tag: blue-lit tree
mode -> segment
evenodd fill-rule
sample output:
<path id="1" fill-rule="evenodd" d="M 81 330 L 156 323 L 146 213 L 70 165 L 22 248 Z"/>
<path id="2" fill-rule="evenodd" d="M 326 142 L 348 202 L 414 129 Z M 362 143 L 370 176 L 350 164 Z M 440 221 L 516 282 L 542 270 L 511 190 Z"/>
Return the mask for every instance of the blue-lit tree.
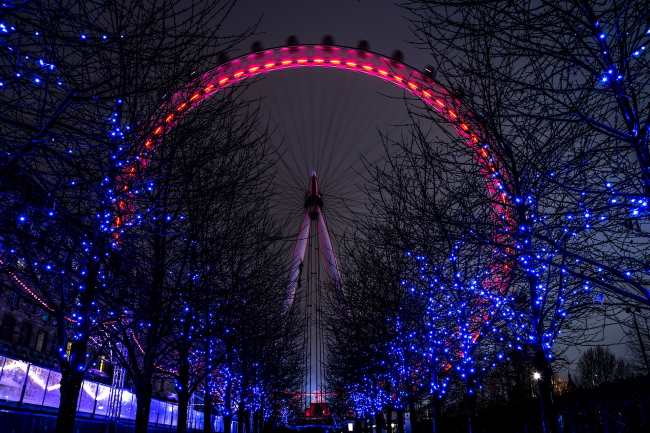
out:
<path id="1" fill-rule="evenodd" d="M 328 335 L 329 347 L 327 371 L 328 382 L 335 394 L 331 402 L 340 416 L 347 416 L 347 409 L 353 409 L 359 419 L 370 420 L 383 429 L 386 424 L 383 413 L 385 409 L 393 410 L 393 385 L 390 378 L 395 366 L 391 349 L 400 302 L 404 290 L 400 283 L 400 265 L 404 261 L 402 255 L 393 250 L 374 248 L 379 245 L 380 234 L 359 232 L 360 236 L 348 245 L 344 254 L 343 273 L 344 287 L 331 293 L 328 305 Z"/>
<path id="2" fill-rule="evenodd" d="M 121 118 L 121 101 L 115 91 L 100 98 L 94 90 L 106 90 L 92 85 L 99 84 L 100 77 L 90 73 L 102 57 L 101 33 L 93 34 L 93 41 L 87 41 L 79 35 L 84 34 L 90 22 L 72 10 L 70 22 L 56 18 L 58 8 L 42 8 L 40 4 L 2 4 L 3 20 L 0 26 L 0 56 L 1 62 L 0 95 L 3 107 L 2 127 L 4 135 L 2 143 L 3 201 L 7 206 L 3 211 L 3 244 L 1 254 L 8 273 L 19 291 L 56 318 L 58 355 L 62 376 L 57 431 L 72 431 L 81 381 L 92 361 L 91 344 L 107 314 L 102 301 L 112 288 L 110 264 L 111 250 L 110 210 L 111 204 L 110 178 L 119 172 L 115 162 L 124 146 Z"/>
<path id="3" fill-rule="evenodd" d="M 423 48 L 431 51 L 437 73 L 482 113 L 484 122 L 494 135 L 494 146 L 505 161 L 504 169 L 512 176 L 509 193 L 517 201 L 519 218 L 529 214 L 529 220 L 546 217 L 548 202 L 543 200 L 544 191 L 534 192 L 533 182 L 547 183 L 543 188 L 556 194 L 552 201 L 553 213 L 561 212 L 565 219 L 566 231 L 589 237 L 589 249 L 574 249 L 540 233 L 534 235 L 551 248 L 559 248 L 571 266 L 568 272 L 591 281 L 610 294 L 648 304 L 647 282 L 647 235 L 642 227 L 648 213 L 648 57 L 646 53 L 650 37 L 644 2 L 604 1 L 600 2 L 570 1 L 536 6 L 518 3 L 497 2 L 488 7 L 471 7 L 453 2 L 412 2 L 405 4 L 422 31 L 416 35 Z M 444 39 L 453 44 L 443 48 L 435 42 Z"/>
<path id="4" fill-rule="evenodd" d="M 0 25 L 0 97 L 3 105 L 2 128 L 3 197 L 7 212 L 3 212 L 3 262 L 16 287 L 57 318 L 59 361 L 63 374 L 57 431 L 72 431 L 79 388 L 88 366 L 92 361 L 93 344 L 97 335 L 130 318 L 115 301 L 123 294 L 115 282 L 115 269 L 125 269 L 121 246 L 115 239 L 127 239 L 126 233 L 117 233 L 114 226 L 115 204 L 114 181 L 140 144 L 139 130 L 145 130 L 161 105 L 160 96 L 187 79 L 194 70 L 213 63 L 217 52 L 239 41 L 240 37 L 220 38 L 220 25 L 229 10 L 230 1 L 217 6 L 211 2 L 188 9 L 165 2 L 66 2 L 53 3 L 36 1 L 3 3 Z M 183 20 L 173 20 L 182 14 Z"/>
<path id="5" fill-rule="evenodd" d="M 552 407 L 551 363 L 557 338 L 579 322 L 573 319 L 612 297 L 626 302 L 648 304 L 648 236 L 644 226 L 648 216 L 648 61 L 645 55 L 649 35 L 645 2 L 626 1 L 521 3 L 503 2 L 479 3 L 410 1 L 406 3 L 421 47 L 431 53 L 432 70 L 462 99 L 475 108 L 492 137 L 490 145 L 502 164 L 499 172 L 506 194 L 512 202 L 512 215 L 518 230 L 511 234 L 513 267 L 511 282 L 518 325 L 510 327 L 513 343 L 529 356 L 540 374 L 543 430 L 557 429 Z M 461 224 L 478 227 L 482 221 L 469 219 Z M 499 245 L 482 234 L 485 244 Z"/>
<path id="6" fill-rule="evenodd" d="M 423 266 L 411 266 L 412 274 L 405 284 L 413 284 L 412 291 L 427 295 L 433 335 L 444 335 L 444 344 L 434 337 L 434 351 L 447 344 L 451 352 L 441 357 L 450 365 L 447 377 L 471 399 L 481 392 L 481 378 L 499 362 L 516 356 L 543 374 L 539 384 L 545 397 L 540 407 L 547 426 L 553 421 L 551 394 L 553 347 L 561 332 L 570 330 L 574 322 L 566 318 L 577 319 L 594 311 L 594 282 L 577 272 L 571 273 L 566 253 L 568 249 L 588 248 L 595 241 L 583 227 L 572 223 L 565 210 L 576 197 L 559 194 L 556 180 L 549 181 L 540 168 L 554 172 L 553 178 L 562 177 L 563 185 L 571 185 L 570 174 L 580 174 L 582 159 L 571 146 L 582 131 L 565 128 L 546 138 L 544 143 L 556 159 L 534 149 L 518 148 L 516 158 L 504 158 L 503 179 L 507 195 L 512 187 L 525 194 L 512 194 L 515 231 L 495 223 L 494 209 L 480 170 L 464 144 L 446 136 L 444 125 L 437 134 L 415 122 L 412 135 L 404 137 L 389 157 L 389 163 L 375 172 L 374 183 L 378 191 L 377 209 L 372 212 L 389 225 L 394 237 L 400 239 L 391 248 L 410 251 L 415 263 L 421 262 Z M 559 239 L 562 247 L 550 247 L 547 239 Z M 537 131 L 542 125 L 537 119 L 527 125 Z"/>

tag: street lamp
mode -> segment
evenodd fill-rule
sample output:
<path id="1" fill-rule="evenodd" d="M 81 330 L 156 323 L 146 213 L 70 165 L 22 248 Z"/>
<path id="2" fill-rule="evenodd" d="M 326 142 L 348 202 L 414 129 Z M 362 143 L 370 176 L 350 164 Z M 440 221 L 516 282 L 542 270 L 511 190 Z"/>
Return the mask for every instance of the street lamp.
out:
<path id="1" fill-rule="evenodd" d="M 542 376 L 540 372 L 536 371 L 534 371 L 532 375 L 533 380 L 538 381 L 542 378 Z"/>

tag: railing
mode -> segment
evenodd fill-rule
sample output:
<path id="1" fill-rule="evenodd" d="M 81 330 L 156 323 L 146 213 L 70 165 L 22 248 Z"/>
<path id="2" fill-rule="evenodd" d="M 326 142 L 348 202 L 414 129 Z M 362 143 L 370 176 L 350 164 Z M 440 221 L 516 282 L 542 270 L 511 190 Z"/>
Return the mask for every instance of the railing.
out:
<path id="1" fill-rule="evenodd" d="M 28 405 L 45 408 L 57 408 L 60 400 L 60 387 L 61 373 L 55 370 L 37 366 L 26 361 L 0 356 L 0 403 L 6 402 L 17 405 Z M 84 379 L 80 392 L 77 411 L 95 417 L 108 417 L 109 413 L 115 418 L 125 420 L 135 420 L 137 401 L 133 393 L 123 388 L 115 389 L 111 386 Z M 150 424 L 169 426 L 177 426 L 178 410 L 177 404 L 152 398 L 149 419 Z M 188 428 L 200 430 L 203 428 L 204 416 L 203 412 L 190 408 L 188 414 Z M 212 416 L 213 431 L 223 431 L 222 416 Z M 109 402 L 113 402 L 113 407 L 109 409 Z"/>

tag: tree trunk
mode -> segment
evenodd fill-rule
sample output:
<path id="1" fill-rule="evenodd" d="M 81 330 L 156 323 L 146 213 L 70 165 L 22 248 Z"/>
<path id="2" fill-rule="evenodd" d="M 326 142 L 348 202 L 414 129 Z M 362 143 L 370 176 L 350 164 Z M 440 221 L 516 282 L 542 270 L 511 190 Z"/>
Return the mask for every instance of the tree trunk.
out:
<path id="1" fill-rule="evenodd" d="M 254 423 L 254 428 L 253 433 L 261 433 L 263 429 L 263 420 L 264 422 L 263 415 L 261 409 L 258 409 L 255 413 L 254 418 L 255 422 Z"/>
<path id="2" fill-rule="evenodd" d="M 177 429 L 177 433 L 186 433 L 188 430 L 188 410 L 190 395 L 185 391 L 181 392 L 178 392 L 178 412 Z"/>
<path id="3" fill-rule="evenodd" d="M 465 406 L 467 426 L 467 433 L 473 433 L 473 427 L 475 411 L 476 403 L 476 397 L 474 396 L 465 395 L 464 399 L 465 401 Z"/>
<path id="4" fill-rule="evenodd" d="M 244 425 L 243 412 L 243 408 L 241 407 L 241 403 L 240 401 L 240 406 L 238 407 L 236 420 L 237 418 L 237 433 L 244 433 Z"/>
<path id="5" fill-rule="evenodd" d="M 245 423 L 244 433 L 251 433 L 251 412 L 245 409 L 244 412 L 244 417 L 246 424 Z"/>
<path id="6" fill-rule="evenodd" d="M 86 367 L 89 331 L 89 320 L 84 320 L 77 329 L 78 339 L 72 341 L 69 357 L 62 361 L 61 370 L 62 374 L 60 392 L 60 401 L 57 416 L 56 433 L 72 433 L 74 429 L 78 399 Z M 96 279 L 98 272 L 97 262 L 91 261 L 84 282 L 87 289 L 80 293 L 79 302 L 81 307 L 80 311 L 84 317 L 88 317 L 88 310 L 91 306 L 96 286 Z M 58 338 L 61 349 L 65 350 L 67 330 L 63 310 L 60 308 L 57 327 Z"/>
<path id="7" fill-rule="evenodd" d="M 225 415 L 223 416 L 223 420 L 224 428 L 223 426 L 224 433 L 231 433 L 232 421 L 232 415 Z"/>
<path id="8" fill-rule="evenodd" d="M 375 415 L 375 424 L 376 428 L 375 429 L 375 433 L 381 433 L 383 429 L 383 414 L 381 411 L 377 411 Z"/>
<path id="9" fill-rule="evenodd" d="M 390 406 L 386 408 L 386 429 L 387 433 L 393 433 L 393 430 L 392 426 L 393 422 L 392 417 L 392 406 L 391 408 Z"/>
<path id="10" fill-rule="evenodd" d="M 190 397 L 189 386 L 190 373 L 189 358 L 189 347 L 184 344 L 179 348 L 179 365 L 177 378 L 178 382 L 177 388 L 178 404 L 178 412 L 177 433 L 186 433 L 188 430 L 187 420 L 188 422 L 188 409 Z M 185 329 L 186 335 L 189 330 Z"/>
<path id="11" fill-rule="evenodd" d="M 206 391 L 204 398 L 204 422 L 203 433 L 212 433 L 212 402 L 209 396 Z"/>
<path id="12" fill-rule="evenodd" d="M 409 401 L 408 406 L 409 419 L 411 427 L 411 431 L 413 431 L 413 427 L 416 423 L 418 421 L 416 418 L 416 414 L 415 405 L 413 401 Z"/>
<path id="13" fill-rule="evenodd" d="M 62 373 L 60 391 L 60 401 L 57 414 L 56 427 L 56 433 L 73 433 L 75 423 L 77 407 L 81 386 L 83 379 L 83 375 L 76 371 L 72 371 L 65 369 Z"/>
<path id="14" fill-rule="evenodd" d="M 232 386 L 231 382 L 227 382 L 224 400 L 224 413 L 223 417 L 224 423 L 224 433 L 231 433 L 232 427 Z"/>
<path id="15" fill-rule="evenodd" d="M 553 383 L 552 385 L 553 371 L 542 350 L 538 350 L 535 356 L 535 360 L 534 364 L 537 371 L 541 374 L 541 378 L 537 381 L 537 385 L 539 394 L 538 399 L 542 433 L 559 433 L 559 428 L 553 395 Z"/>
<path id="16" fill-rule="evenodd" d="M 238 413 L 238 429 L 239 433 L 250 433 L 250 424 L 249 413 L 240 402 L 241 407 Z"/>
<path id="17" fill-rule="evenodd" d="M 438 422 L 437 424 L 439 413 L 439 401 L 436 396 L 434 396 L 432 401 L 431 408 L 431 433 L 437 433 L 438 431 Z M 411 426 L 413 426 L 413 419 L 411 419 Z M 412 415 L 413 411 L 412 413 L 411 411 L 411 417 Z"/>
<path id="18" fill-rule="evenodd" d="M 142 384 L 136 388 L 136 392 L 137 406 L 135 424 L 135 433 L 147 433 L 150 413 L 151 401 L 153 391 L 152 390 L 152 386 L 150 380 L 147 384 Z"/>
<path id="19" fill-rule="evenodd" d="M 405 433 L 404 418 L 404 409 L 398 409 L 397 412 L 397 433 Z"/>

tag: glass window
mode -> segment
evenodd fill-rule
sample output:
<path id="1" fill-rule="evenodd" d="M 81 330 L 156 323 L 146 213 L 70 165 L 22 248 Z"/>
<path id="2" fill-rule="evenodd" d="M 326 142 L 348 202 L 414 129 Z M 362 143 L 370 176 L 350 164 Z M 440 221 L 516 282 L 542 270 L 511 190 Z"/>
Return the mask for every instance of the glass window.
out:
<path id="1" fill-rule="evenodd" d="M 170 426 L 173 425 L 174 411 L 174 406 L 176 406 L 172 403 L 167 403 L 166 410 L 165 424 Z"/>
<path id="2" fill-rule="evenodd" d="M 20 400 L 22 389 L 26 376 L 28 362 L 6 358 L 0 381 L 0 400 L 11 401 L 16 402 Z"/>
<path id="3" fill-rule="evenodd" d="M 111 389 L 111 387 L 105 385 L 99 384 L 97 391 L 95 414 L 100 415 L 106 415 L 108 410 L 109 400 Z"/>
<path id="4" fill-rule="evenodd" d="M 160 401 L 160 406 L 158 418 L 157 422 L 160 424 L 166 424 L 166 421 L 168 417 L 168 403 L 163 401 L 161 403 Z"/>
<path id="5" fill-rule="evenodd" d="M 46 347 L 46 340 L 47 334 L 42 330 L 40 330 L 37 335 L 37 337 L 35 343 L 35 350 L 39 352 L 44 352 Z"/>
<path id="6" fill-rule="evenodd" d="M 200 412 L 196 410 L 192 409 L 193 414 L 194 412 L 195 427 L 196 429 L 201 430 L 203 429 L 203 412 Z"/>
<path id="7" fill-rule="evenodd" d="M 120 418 L 127 419 L 135 419 L 136 409 L 136 402 L 134 396 L 131 392 L 124 390 L 121 397 L 121 403 Z"/>
<path id="8" fill-rule="evenodd" d="M 83 381 L 80 393 L 79 400 L 78 411 L 83 412 L 92 413 L 94 409 L 95 398 L 97 387 L 97 383 L 92 382 L 88 381 Z"/>
<path id="9" fill-rule="evenodd" d="M 158 414 L 160 406 L 160 401 L 156 400 L 157 399 L 152 399 L 151 402 L 150 410 L 149 423 L 157 423 Z"/>
<path id="10" fill-rule="evenodd" d="M 176 426 L 177 424 L 177 417 L 178 407 L 176 404 L 172 404 L 172 419 L 171 424 L 172 426 Z"/>
<path id="11" fill-rule="evenodd" d="M 42 405 L 45 392 L 46 384 L 48 380 L 48 376 L 49 370 L 47 369 L 31 365 L 27 377 L 27 382 L 23 399 L 23 403 L 38 405 Z"/>
<path id="12" fill-rule="evenodd" d="M 46 394 L 43 403 L 44 406 L 51 407 L 58 407 L 60 400 L 60 392 L 61 372 L 51 371 L 47 382 L 46 389 Z"/>

